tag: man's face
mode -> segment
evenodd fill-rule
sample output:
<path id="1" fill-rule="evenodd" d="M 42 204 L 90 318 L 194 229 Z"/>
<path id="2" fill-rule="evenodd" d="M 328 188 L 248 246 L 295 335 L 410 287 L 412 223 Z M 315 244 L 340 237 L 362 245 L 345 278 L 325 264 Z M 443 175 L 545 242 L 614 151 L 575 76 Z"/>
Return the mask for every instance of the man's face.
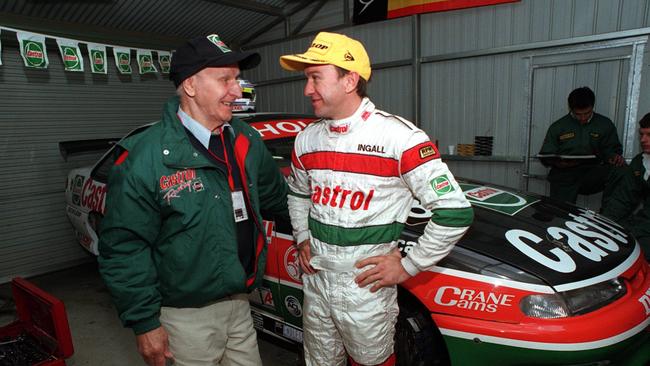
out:
<path id="1" fill-rule="evenodd" d="M 593 107 L 588 107 L 586 108 L 576 108 L 571 111 L 572 116 L 582 124 L 584 124 L 588 122 L 593 115 Z"/>
<path id="2" fill-rule="evenodd" d="M 242 97 L 242 93 L 241 88 L 237 80 L 239 73 L 238 65 L 234 64 L 223 67 L 209 67 L 205 68 L 193 76 L 194 78 L 195 102 L 202 114 L 206 118 L 212 123 L 219 123 L 219 125 L 231 120 L 232 116 L 232 104 L 234 100 Z"/>
<path id="3" fill-rule="evenodd" d="M 305 68 L 304 71 L 307 81 L 304 90 L 304 95 L 310 97 L 315 116 L 331 119 L 341 119 L 345 117 L 339 108 L 347 96 L 345 81 L 345 77 L 340 77 L 334 65 L 313 65 Z"/>
<path id="4" fill-rule="evenodd" d="M 641 149 L 643 153 L 650 154 L 650 128 L 639 128 L 639 133 Z"/>

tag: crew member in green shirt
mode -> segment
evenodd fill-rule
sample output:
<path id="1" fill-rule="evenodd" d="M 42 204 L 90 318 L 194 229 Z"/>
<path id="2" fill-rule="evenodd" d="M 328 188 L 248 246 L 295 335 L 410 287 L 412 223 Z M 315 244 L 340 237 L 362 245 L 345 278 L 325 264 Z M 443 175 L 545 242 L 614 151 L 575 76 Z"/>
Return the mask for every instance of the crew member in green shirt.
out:
<path id="1" fill-rule="evenodd" d="M 650 112 L 639 121 L 639 129 L 640 145 L 642 152 L 634 157 L 625 173 L 613 192 L 611 198 L 603 208 L 602 213 L 617 222 L 625 226 L 634 234 L 644 251 L 646 259 L 650 260 Z"/>
<path id="2" fill-rule="evenodd" d="M 625 167 L 625 161 L 621 155 L 622 149 L 615 126 L 610 119 L 593 111 L 595 103 L 595 95 L 589 87 L 582 87 L 574 90 L 570 93 L 568 99 L 569 113 L 553 123 L 548 130 L 539 155 L 561 155 L 565 157 L 550 157 L 540 158 L 543 165 L 551 167 L 547 178 L 550 183 L 550 197 L 572 203 L 576 202 L 578 194 L 589 195 L 603 191 L 603 203 L 609 199 L 614 183 L 618 180 L 622 173 L 621 167 Z M 594 158 L 583 158 L 592 154 Z M 576 158 L 566 158 L 566 156 L 576 156 Z"/>

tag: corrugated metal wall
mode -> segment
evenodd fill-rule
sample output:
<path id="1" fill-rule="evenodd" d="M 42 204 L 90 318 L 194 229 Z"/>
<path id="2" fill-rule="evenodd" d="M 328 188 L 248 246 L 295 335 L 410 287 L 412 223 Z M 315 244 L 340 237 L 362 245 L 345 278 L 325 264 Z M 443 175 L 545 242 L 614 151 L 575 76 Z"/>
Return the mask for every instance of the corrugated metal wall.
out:
<path id="1" fill-rule="evenodd" d="M 88 154 L 69 157 L 66 163 L 59 154 L 58 141 L 112 137 L 120 137 L 134 127 L 158 119 L 163 102 L 174 93 L 172 84 L 161 75 L 137 75 L 137 65 L 133 62 L 134 74 L 130 76 L 116 75 L 112 58 L 108 65 L 109 75 L 90 74 L 87 55 L 83 49 L 86 71 L 82 73 L 64 72 L 59 53 L 53 40 L 48 40 L 49 69 L 45 70 L 28 69 L 24 67 L 18 51 L 15 33 L 4 31 L 2 35 L 2 64 L 0 69 L 0 122 L 3 132 L 0 142 L 0 188 L 0 283 L 6 282 L 15 276 L 29 276 L 67 267 L 78 262 L 91 259 L 76 242 L 64 210 L 64 188 L 66 175 L 70 169 L 94 163 L 100 154 Z"/>
<path id="2" fill-rule="evenodd" d="M 529 76 L 527 61 L 533 56 L 569 44 L 577 37 L 592 36 L 591 42 L 617 32 L 643 29 L 650 26 L 650 3 L 646 0 L 523 0 L 515 3 L 438 13 L 422 14 L 419 18 L 420 58 L 420 89 L 414 81 L 413 31 L 416 17 L 404 18 L 336 30 L 354 37 L 365 43 L 374 66 L 389 62 L 402 63 L 401 67 L 375 70 L 369 90 L 371 96 L 382 109 L 414 119 L 417 114 L 413 109 L 414 91 L 419 90 L 420 114 L 418 124 L 440 143 L 444 153 L 448 144 L 473 143 L 476 135 L 495 135 L 494 159 L 447 160 L 455 174 L 518 188 L 522 185 L 525 149 L 522 142 L 529 117 L 527 106 L 530 96 L 526 89 Z M 629 62 L 615 61 L 616 65 L 587 66 L 578 68 L 555 86 L 544 90 L 552 102 L 543 128 L 566 113 L 566 97 L 572 88 L 593 82 L 599 94 L 596 109 L 610 113 L 619 128 L 623 127 Z M 304 51 L 313 36 L 258 48 L 264 59 L 265 69 L 250 78 L 262 85 L 258 92 L 262 110 L 297 107 L 303 112 L 309 112 L 309 106 L 303 102 L 301 83 L 293 79 L 287 89 L 280 78 L 295 75 L 281 71 L 277 60 L 280 55 Z M 649 90 L 650 56 L 645 54 L 641 91 Z M 642 91 L 638 104 L 639 118 L 650 109 L 650 94 Z M 628 150 L 628 156 L 639 150 L 636 145 Z M 610 51 L 594 51 L 595 58 Z M 271 105 L 264 104 L 265 97 L 275 100 Z M 546 75 L 551 78 L 560 79 L 566 76 Z M 334 19 L 333 14 L 326 14 L 326 19 Z M 541 83 L 536 89 L 545 89 Z M 647 28 L 640 33 L 650 33 Z M 544 78 L 541 72 L 536 78 Z M 582 204 L 594 204 L 583 200 Z"/>
<path id="3" fill-rule="evenodd" d="M 257 101 L 260 111 L 294 111 L 302 113 L 307 113 L 311 111 L 311 106 L 303 95 L 304 81 L 282 81 L 283 78 L 300 76 L 300 73 L 286 71 L 281 68 L 278 61 L 280 56 L 285 54 L 302 52 L 308 47 L 314 35 L 310 35 L 286 42 L 273 44 L 255 49 L 262 55 L 262 62 L 258 68 L 248 71 L 246 75 L 251 80 L 260 84 L 257 89 L 258 96 Z M 392 27 L 386 27 L 384 23 L 372 23 L 342 30 L 342 32 L 363 42 L 374 64 L 399 61 L 412 53 L 412 32 L 413 28 L 409 18 L 401 18 L 390 22 Z M 394 67 L 383 69 L 374 69 L 369 89 L 375 103 L 381 108 L 391 112 L 402 115 L 406 118 L 412 118 L 413 79 L 410 67 Z M 280 80 L 277 84 L 272 80 Z M 401 95 L 395 96 L 396 91 Z"/>

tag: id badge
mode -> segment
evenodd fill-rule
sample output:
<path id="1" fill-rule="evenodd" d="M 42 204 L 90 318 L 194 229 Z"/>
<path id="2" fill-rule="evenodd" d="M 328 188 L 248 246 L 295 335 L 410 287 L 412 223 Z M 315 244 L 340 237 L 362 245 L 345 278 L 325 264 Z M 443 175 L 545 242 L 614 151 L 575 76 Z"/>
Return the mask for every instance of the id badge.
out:
<path id="1" fill-rule="evenodd" d="M 242 191 L 234 191 L 236 192 L 231 192 L 232 198 L 234 216 L 235 222 L 240 222 L 244 221 L 248 219 L 248 215 L 245 203 L 244 196 Z"/>

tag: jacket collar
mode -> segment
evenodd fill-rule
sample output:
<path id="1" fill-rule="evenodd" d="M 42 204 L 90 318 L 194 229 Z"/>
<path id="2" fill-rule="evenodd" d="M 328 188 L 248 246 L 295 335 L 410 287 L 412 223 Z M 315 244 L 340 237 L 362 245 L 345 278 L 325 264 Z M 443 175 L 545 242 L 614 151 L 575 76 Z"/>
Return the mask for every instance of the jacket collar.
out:
<path id="1" fill-rule="evenodd" d="M 169 167 L 180 168 L 190 168 L 215 167 L 214 163 L 207 158 L 193 146 L 188 137 L 182 122 L 179 118 L 177 113 L 179 109 L 179 96 L 174 96 L 167 101 L 164 107 L 161 123 L 162 124 L 161 145 L 162 162 Z M 234 117 L 230 122 L 233 133 L 228 136 L 233 139 L 242 132 L 239 124 L 243 123 Z"/>
<path id="2" fill-rule="evenodd" d="M 350 133 L 355 127 L 355 126 L 366 121 L 375 109 L 375 105 L 367 98 L 363 98 L 357 110 L 350 116 L 346 118 L 338 120 L 326 120 L 327 130 L 330 135 L 340 135 Z"/>

